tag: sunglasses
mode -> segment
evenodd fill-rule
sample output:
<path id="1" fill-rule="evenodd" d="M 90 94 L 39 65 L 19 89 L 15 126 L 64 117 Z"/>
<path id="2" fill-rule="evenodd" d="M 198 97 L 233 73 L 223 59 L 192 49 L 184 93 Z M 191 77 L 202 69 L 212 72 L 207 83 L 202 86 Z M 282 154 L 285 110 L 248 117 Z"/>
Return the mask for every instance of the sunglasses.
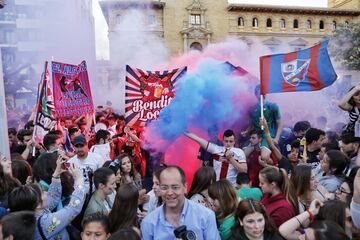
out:
<path id="1" fill-rule="evenodd" d="M 82 148 L 86 145 L 82 144 L 78 144 L 74 145 L 76 148 Z"/>

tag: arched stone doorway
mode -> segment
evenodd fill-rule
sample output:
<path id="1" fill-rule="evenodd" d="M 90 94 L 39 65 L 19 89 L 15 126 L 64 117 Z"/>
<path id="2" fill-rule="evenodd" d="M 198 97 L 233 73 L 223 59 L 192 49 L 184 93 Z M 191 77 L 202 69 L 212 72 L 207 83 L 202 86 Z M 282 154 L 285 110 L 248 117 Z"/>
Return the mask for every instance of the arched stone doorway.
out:
<path id="1" fill-rule="evenodd" d="M 202 51 L 203 49 L 202 45 L 200 44 L 202 43 L 197 42 L 193 42 L 190 46 L 190 50 L 195 50 Z"/>

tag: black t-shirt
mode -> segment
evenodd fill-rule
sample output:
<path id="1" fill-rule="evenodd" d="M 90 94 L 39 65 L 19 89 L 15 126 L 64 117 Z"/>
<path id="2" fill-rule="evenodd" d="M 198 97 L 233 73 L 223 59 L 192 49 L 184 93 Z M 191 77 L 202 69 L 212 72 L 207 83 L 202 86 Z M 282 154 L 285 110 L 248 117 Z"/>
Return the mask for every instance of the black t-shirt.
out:
<path id="1" fill-rule="evenodd" d="M 316 150 L 312 152 L 309 152 L 307 149 L 307 163 L 318 163 L 320 162 L 319 155 L 320 149 Z"/>
<path id="2" fill-rule="evenodd" d="M 278 167 L 281 168 L 285 169 L 288 174 L 291 174 L 289 173 L 293 172 L 293 167 L 290 160 L 284 156 L 282 156 L 282 157 L 279 161 Z"/>
<path id="3" fill-rule="evenodd" d="M 25 150 L 26 149 L 26 145 L 17 145 L 14 151 L 16 153 L 22 154 Z"/>

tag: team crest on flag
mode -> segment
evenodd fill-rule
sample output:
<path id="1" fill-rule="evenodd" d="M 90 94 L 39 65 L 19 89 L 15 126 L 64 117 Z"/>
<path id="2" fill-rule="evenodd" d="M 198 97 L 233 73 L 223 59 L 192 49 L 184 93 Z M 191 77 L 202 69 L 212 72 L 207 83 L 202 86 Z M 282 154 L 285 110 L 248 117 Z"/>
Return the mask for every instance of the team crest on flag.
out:
<path id="1" fill-rule="evenodd" d="M 136 126 L 140 127 L 145 125 L 147 122 L 158 118 L 160 111 L 170 103 L 174 96 L 174 91 L 176 87 L 177 80 L 186 72 L 186 67 L 181 68 L 168 71 L 144 71 L 140 69 L 134 68 L 127 65 L 126 70 L 127 74 L 126 79 L 125 104 L 126 102 L 125 120 L 129 126 Z"/>
<path id="2" fill-rule="evenodd" d="M 304 80 L 307 76 L 308 70 L 310 63 L 310 59 L 297 59 L 292 61 L 283 63 L 281 65 L 281 69 L 282 75 L 284 78 L 285 82 L 293 86 L 298 86 L 300 82 Z"/>
<path id="3" fill-rule="evenodd" d="M 327 50 L 329 40 L 328 38 L 309 48 L 287 53 L 268 55 L 260 57 L 260 78 L 261 94 L 290 92 L 309 91 L 316 91 L 332 85 L 337 80 L 337 75 L 332 65 L 330 57 Z"/>

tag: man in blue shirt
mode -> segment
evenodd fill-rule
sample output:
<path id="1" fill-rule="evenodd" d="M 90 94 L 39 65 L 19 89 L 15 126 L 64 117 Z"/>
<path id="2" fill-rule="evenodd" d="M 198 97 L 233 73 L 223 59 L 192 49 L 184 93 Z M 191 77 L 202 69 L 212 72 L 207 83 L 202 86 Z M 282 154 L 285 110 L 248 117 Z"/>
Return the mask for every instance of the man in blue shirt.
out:
<path id="1" fill-rule="evenodd" d="M 184 172 L 179 166 L 169 166 L 161 172 L 160 179 L 160 190 L 164 203 L 163 205 L 159 207 L 144 218 L 141 224 L 141 228 L 142 238 L 147 240 L 154 239 L 160 240 L 175 239 L 174 230 L 180 226 L 186 225 L 188 231 L 192 231 L 195 233 L 198 240 L 221 240 L 217 228 L 215 214 L 209 209 L 197 203 L 191 201 L 185 198 L 185 195 L 187 191 L 187 186 Z"/>

